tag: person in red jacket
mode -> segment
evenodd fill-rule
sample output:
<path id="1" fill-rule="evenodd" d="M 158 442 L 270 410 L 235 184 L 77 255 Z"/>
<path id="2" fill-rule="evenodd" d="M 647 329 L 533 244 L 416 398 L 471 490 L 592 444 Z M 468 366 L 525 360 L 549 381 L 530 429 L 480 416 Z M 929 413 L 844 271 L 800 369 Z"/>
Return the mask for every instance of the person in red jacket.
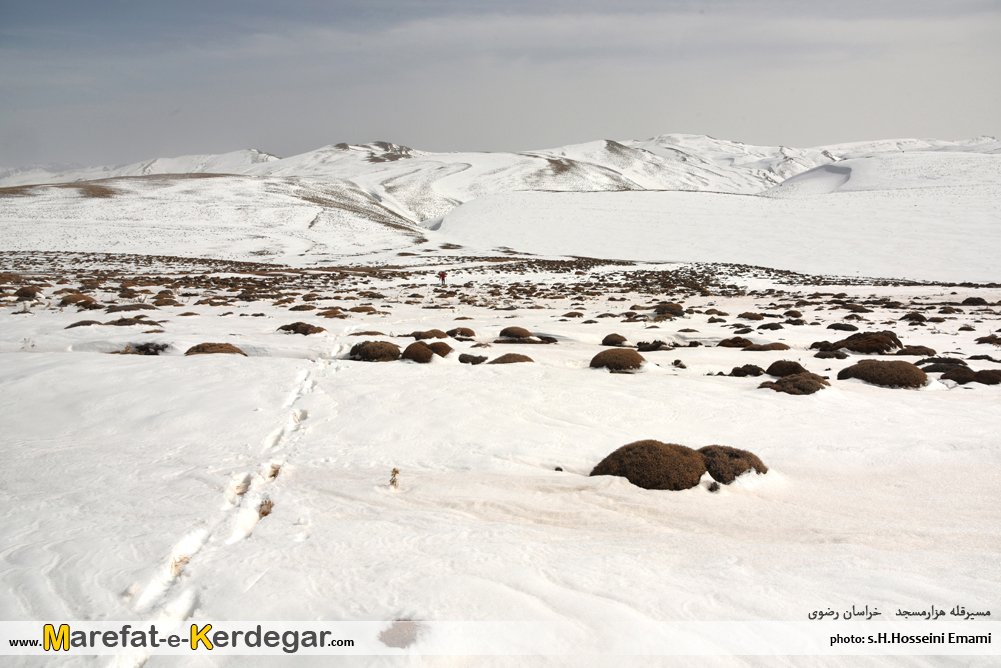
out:
<path id="1" fill-rule="evenodd" d="M 446 273 L 445 271 L 441 271 L 438 276 L 440 280 L 440 284 L 443 286 L 447 285 L 446 284 Z"/>

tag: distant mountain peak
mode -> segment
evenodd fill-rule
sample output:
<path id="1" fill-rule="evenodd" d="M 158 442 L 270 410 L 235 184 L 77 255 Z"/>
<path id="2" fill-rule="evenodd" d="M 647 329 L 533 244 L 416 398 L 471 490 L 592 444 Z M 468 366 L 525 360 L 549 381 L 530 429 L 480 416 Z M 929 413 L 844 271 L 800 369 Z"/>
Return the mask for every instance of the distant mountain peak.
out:
<path id="1" fill-rule="evenodd" d="M 372 163 L 389 162 L 414 157 L 416 152 L 412 149 L 408 147 L 389 142 L 381 141 L 376 141 L 367 144 L 353 145 L 344 142 L 333 145 L 333 148 L 345 151 L 360 151 L 368 154 L 366 160 Z"/>

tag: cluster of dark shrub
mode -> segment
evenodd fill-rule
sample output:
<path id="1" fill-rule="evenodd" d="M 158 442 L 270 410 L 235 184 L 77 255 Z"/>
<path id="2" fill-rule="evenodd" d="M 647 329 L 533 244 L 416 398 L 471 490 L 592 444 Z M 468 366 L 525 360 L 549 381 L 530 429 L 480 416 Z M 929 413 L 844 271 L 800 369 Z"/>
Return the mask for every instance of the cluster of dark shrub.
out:
<path id="1" fill-rule="evenodd" d="M 590 476 L 612 475 L 626 478 L 630 483 L 646 489 L 659 490 L 685 490 L 696 486 L 707 471 L 717 483 L 730 484 L 741 474 L 753 470 L 759 474 L 766 474 L 768 469 L 758 457 L 751 452 L 727 446 L 711 445 L 696 450 L 682 445 L 651 440 L 642 440 L 622 446 L 603 459 L 591 472 Z"/>

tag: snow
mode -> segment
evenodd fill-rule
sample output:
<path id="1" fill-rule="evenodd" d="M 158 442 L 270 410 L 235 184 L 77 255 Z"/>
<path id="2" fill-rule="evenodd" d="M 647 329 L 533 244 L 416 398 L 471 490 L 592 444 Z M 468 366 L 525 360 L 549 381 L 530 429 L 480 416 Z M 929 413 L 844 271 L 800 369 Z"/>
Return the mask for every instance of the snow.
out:
<path id="1" fill-rule="evenodd" d="M 111 194 L 107 197 L 92 197 L 72 186 L 44 186 L 33 189 L 30 195 L 0 198 L 0 223 L 7 231 L 0 245 L 4 250 L 65 250 L 147 254 L 153 249 L 157 254 L 251 260 L 294 261 L 306 253 L 315 261 L 327 259 L 332 249 L 337 257 L 411 243 L 418 232 L 393 228 L 407 222 L 384 208 L 367 193 L 350 184 L 314 183 L 297 179 L 267 179 L 237 176 L 194 178 L 169 176 L 113 179 L 100 182 Z"/>
<path id="2" fill-rule="evenodd" d="M 154 615 L 180 596 L 203 618 L 565 620 L 597 625 L 603 617 L 684 620 L 799 619 L 815 603 L 848 604 L 860 596 L 893 608 L 935 599 L 989 605 L 998 588 L 981 577 L 997 545 L 997 506 L 999 445 L 990 419 L 999 390 L 890 391 L 850 380 L 806 398 L 755 390 L 760 379 L 710 378 L 704 373 L 748 362 L 764 365 L 790 355 L 702 347 L 646 355 L 660 364 L 632 377 L 588 369 L 586 363 L 606 327 L 556 322 L 551 311 L 529 312 L 515 321 L 471 307 L 439 314 L 397 304 L 388 318 L 328 326 L 329 333 L 306 338 L 274 332 L 282 309 L 264 306 L 268 319 L 220 317 L 169 318 L 170 356 L 140 357 L 74 352 L 99 339 L 119 349 L 128 341 L 165 338 L 101 328 L 60 329 L 78 314 L 53 312 L 4 317 L 2 407 L 8 444 L 4 473 L 8 512 L 1 527 L 6 541 L 4 617 L 113 619 Z M 645 491 L 621 479 L 585 477 L 595 462 L 623 443 L 650 437 L 691 445 L 732 444 L 757 452 L 773 469 L 711 495 L 703 488 L 674 493 Z M 369 364 L 339 359 L 356 339 L 345 334 L 372 326 L 391 334 L 449 324 L 460 313 L 470 314 L 483 342 L 514 321 L 561 338 L 556 346 L 526 346 L 536 364 L 468 367 L 450 357 L 426 366 L 403 363 Z M 200 339 L 231 340 L 253 355 L 178 356 Z M 781 333 L 808 369 L 851 363 L 809 358 L 804 347 L 817 333 L 789 330 Z M 920 342 L 944 349 L 968 348 L 972 338 L 926 333 Z M 226 500 L 231 481 L 250 474 L 250 490 L 236 506 Z M 263 498 L 274 500 L 274 514 L 248 524 L 245 511 Z M 165 576 L 171 557 L 191 557 L 182 577 Z M 726 335 L 693 315 L 701 340 Z M 631 341 L 647 335 L 640 325 L 615 325 Z M 268 483 L 261 475 L 273 462 L 281 465 L 279 477 Z M 394 466 L 402 470 L 397 490 L 385 485 Z M 690 369 L 669 369 L 673 358 L 682 357 Z M 36 343 L 30 352 L 18 352 L 24 338 Z M 753 308 L 747 298 L 726 308 Z"/>
<path id="3" fill-rule="evenodd" d="M 467 203 L 446 215 L 437 229 L 452 242 L 486 247 L 508 247 L 541 254 L 561 254 L 663 262 L 686 261 L 744 263 L 807 273 L 946 281 L 1001 281 L 994 254 L 984 249 L 1001 249 L 1001 155 L 924 153 L 889 155 L 854 159 L 818 167 L 794 177 L 759 196 L 696 192 L 548 193 L 523 192 L 485 197 Z"/>
<path id="4" fill-rule="evenodd" d="M 36 184 L 63 183 L 121 177 L 173 174 L 212 173 L 242 173 L 255 165 L 278 159 L 277 157 L 254 149 L 248 149 L 217 155 L 191 155 L 172 158 L 160 158 L 149 161 L 122 166 L 80 168 L 56 171 L 51 171 L 45 168 L 11 169 L 0 171 L 0 186 L 7 187 Z"/>
<path id="5" fill-rule="evenodd" d="M 111 192 L 52 184 L 0 196 L 0 425 L 4 466 L 0 473 L 0 618 L 7 620 L 394 620 L 539 622 L 567 625 L 594 647 L 617 628 L 616 648 L 661 622 L 802 621 L 817 608 L 871 605 L 886 611 L 958 606 L 990 610 L 1000 596 L 1001 448 L 995 417 L 1001 386 L 932 380 L 916 391 L 835 380 L 840 370 L 869 356 L 818 360 L 810 343 L 843 338 L 829 324 L 853 322 L 864 331 L 893 329 L 903 341 L 967 360 L 972 369 L 997 369 L 998 347 L 975 341 L 1001 328 L 1001 288 L 931 284 L 997 281 L 999 159 L 991 141 L 870 143 L 820 150 L 777 150 L 673 134 L 641 146 L 604 141 L 523 154 L 426 154 L 390 144 L 325 148 L 294 161 L 267 159 L 229 176 L 119 175 L 96 184 Z M 623 444 L 649 438 L 696 447 L 719 443 L 754 451 L 770 469 L 710 492 L 708 482 L 681 492 L 643 490 L 620 478 L 588 476 L 595 463 Z M 360 340 L 412 343 L 412 331 L 474 328 L 474 341 L 445 340 L 455 351 L 428 364 L 352 362 L 346 354 Z M 990 657 L 827 657 L 763 660 L 745 657 L 700 657 L 707 665 L 990 666 Z M 757 387 L 765 377 L 723 377 L 732 367 L 794 359 L 832 384 L 812 396 L 790 396 Z M 432 665 L 691 665 L 687 657 L 495 657 L 420 659 Z M 634 343 L 659 339 L 677 347 L 648 354 L 640 373 L 614 374 L 588 367 L 604 336 L 615 331 Z M 748 184 L 780 181 L 784 169 L 801 174 L 762 194 L 614 189 L 617 178 L 647 188 L 660 173 Z M 169 285 L 181 304 L 125 313 L 58 307 L 60 289 L 86 289 L 105 306 L 146 301 Z M 551 159 L 572 161 L 573 169 L 535 182 L 581 188 L 604 182 L 606 192 L 519 192 Z M 744 323 L 753 343 L 786 342 L 788 351 L 750 352 L 714 345 Z M 700 275 L 704 290 L 644 286 L 640 278 L 667 271 Z M 513 324 L 558 339 L 553 345 L 495 344 L 501 329 Z M 631 317 L 664 299 L 683 301 L 686 317 L 657 323 Z M 736 315 L 749 311 L 778 316 L 795 307 L 805 322 L 770 331 Z M 535 363 L 473 366 L 458 363 L 459 353 L 495 356 L 526 353 Z M 232 342 L 248 355 L 182 355 L 203 342 Z M 317 310 L 363 304 L 378 310 L 327 320 Z M 301 320 L 327 329 L 312 336 L 285 334 L 278 326 Z M 12 293 L 21 283 L 43 285 L 39 301 L 17 303 Z M 83 319 L 106 322 L 139 313 L 147 323 L 66 327 Z M 115 354 L 145 343 L 168 344 L 160 356 Z M 571 261 L 573 256 L 651 262 L 633 265 Z M 152 656 L 147 666 L 192 665 L 179 657 Z M 869 306 L 860 316 L 841 308 L 834 295 Z M 941 320 L 911 325 L 899 318 L 914 310 Z M 243 297 L 250 281 L 270 282 L 267 295 Z M 402 660 L 358 657 L 355 665 L 396 665 Z M 867 276 L 917 280 L 912 286 L 861 280 Z M 239 665 L 248 658 L 217 656 L 204 665 Z M 126 279 L 149 292 L 120 296 Z M 821 281 L 769 269 L 836 276 Z M 983 297 L 989 306 L 961 305 L 966 297 Z M 431 285 L 445 269 L 449 288 Z M 729 314 L 711 323 L 712 307 Z M 696 261 L 764 267 L 695 265 Z M 40 665 L 20 656 L 11 665 Z"/>
<path id="6" fill-rule="evenodd" d="M 966 190 L 970 199 L 977 197 L 994 198 L 1001 183 L 1001 154 L 957 153 L 927 153 L 886 154 L 846 159 L 834 164 L 825 165 L 794 176 L 761 195 L 777 197 L 793 197 L 842 192 L 885 190 L 921 190 L 946 187 Z"/>

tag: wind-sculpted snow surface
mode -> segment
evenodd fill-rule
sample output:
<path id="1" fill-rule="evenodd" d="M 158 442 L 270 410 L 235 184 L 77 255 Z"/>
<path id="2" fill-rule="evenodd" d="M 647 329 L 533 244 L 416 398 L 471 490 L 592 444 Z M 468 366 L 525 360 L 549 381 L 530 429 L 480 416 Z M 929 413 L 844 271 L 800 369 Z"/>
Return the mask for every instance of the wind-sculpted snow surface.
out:
<path id="1" fill-rule="evenodd" d="M 40 167 L 33 168 L 0 170 L 0 187 L 37 184 L 73 182 L 120 177 L 174 174 L 198 174 L 202 173 L 241 174 L 256 165 L 280 159 L 275 156 L 252 149 L 216 155 L 190 155 L 173 158 L 161 158 L 123 166 L 78 168 L 65 170 Z"/>
<path id="2" fill-rule="evenodd" d="M 609 647 L 636 651 L 644 622 L 806 620 L 819 609 L 878 608 L 882 614 L 952 605 L 987 611 L 1001 598 L 998 405 L 1001 292 L 996 283 L 1001 223 L 997 142 L 885 142 L 799 152 L 673 134 L 648 143 L 600 142 L 519 154 L 426 154 L 397 145 L 335 146 L 293 158 L 232 156 L 242 175 L 154 174 L 183 164 L 147 163 L 131 176 L 0 188 L 0 615 L 7 620 L 516 620 L 565 623 L 581 633 L 580 656 L 476 657 L 473 665 L 605 666 Z M 587 475 L 622 445 L 652 439 L 707 453 L 747 449 L 765 465 L 732 479 L 716 470 L 670 489 L 642 489 L 619 475 Z M 691 657 L 615 656 L 615 666 L 692 665 Z M 870 656 L 865 666 L 938 666 L 949 659 Z M 866 382 L 877 357 L 879 367 L 910 370 L 911 381 Z M 807 665 L 856 668 L 858 656 L 806 658 Z M 707 666 L 748 666 L 747 657 L 699 657 Z M 192 171 L 223 163 L 201 156 L 188 162 Z M 609 643 L 609 618 L 626 630 Z M 156 655 L 147 665 L 188 665 Z"/>
<path id="3" fill-rule="evenodd" d="M 208 175 L 170 175 L 111 179 L 94 182 L 22 187 L 0 195 L 0 225 L 3 250 L 72 250 L 96 252 L 147 253 L 154 248 L 165 254 L 193 257 L 288 260 L 305 257 L 312 261 L 366 252 L 379 248 L 409 245 L 422 236 L 407 220 L 393 213 L 352 183 L 311 182 L 307 180 Z"/>
<path id="4" fill-rule="evenodd" d="M 858 158 L 851 158 L 815 168 L 792 177 L 761 195 L 770 197 L 787 198 L 811 197 L 836 192 L 881 191 L 939 189 L 946 189 L 972 202 L 979 198 L 996 199 L 1001 193 L 1001 153 L 992 154 L 945 152 L 913 152 L 915 153 L 884 154 Z"/>
<path id="5" fill-rule="evenodd" d="M 917 388 L 885 387 L 838 376 L 865 358 L 899 361 L 899 347 L 818 359 L 812 342 L 843 337 L 826 326 L 852 321 L 873 332 L 892 328 L 903 346 L 924 346 L 980 373 L 998 368 L 996 346 L 977 341 L 1000 326 L 1001 288 L 777 282 L 733 268 L 664 268 L 506 256 L 501 263 L 450 250 L 423 254 L 425 266 L 292 271 L 283 266 L 174 258 L 48 253 L 4 253 L 0 287 L 0 414 L 4 511 L 0 515 L 0 612 L 5 620 L 420 620 L 562 622 L 581 630 L 580 654 L 634 646 L 644 621 L 803 621 L 814 610 L 869 605 L 885 615 L 946 603 L 988 610 L 998 598 L 998 467 L 1001 451 L 994 418 L 1001 385 L 953 382 L 931 367 Z M 717 461 L 681 484 L 645 490 L 620 475 L 589 475 L 601 461 L 626 444 L 652 439 L 718 455 L 736 447 L 760 457 L 760 471 L 722 470 Z M 762 378 L 723 374 L 753 362 L 775 375 L 805 369 L 828 383 L 821 392 L 790 394 L 759 388 Z M 660 665 L 660 657 L 477 657 L 472 664 L 496 666 Z M 627 374 L 589 366 L 601 351 L 624 353 L 655 338 L 662 344 L 642 353 L 644 363 Z M 454 348 L 426 357 L 426 365 L 396 358 L 416 338 Z M 752 351 L 715 344 L 747 324 L 752 345 L 783 342 L 787 349 Z M 531 356 L 531 364 L 462 364 L 463 354 L 497 359 L 511 353 Z M 376 364 L 351 351 L 367 340 L 397 350 Z M 100 303 L 84 313 L 56 301 L 79 290 Z M 241 354 L 183 354 L 207 342 L 236 345 Z M 859 657 L 826 656 L 806 665 L 855 668 Z M 870 656 L 865 666 L 943 665 Z M 744 657 L 707 657 L 699 665 L 746 667 Z M 307 337 L 282 331 L 292 322 L 323 326 Z M 614 646 L 605 635 L 611 617 L 625 629 Z M 147 665 L 189 665 L 182 659 L 156 656 Z M 450 285 L 438 286 L 432 274 L 447 265 Z M 691 666 L 691 657 L 667 657 L 666 665 Z M 328 320 L 313 304 L 344 313 Z M 624 347 L 601 345 L 615 331 Z M 245 657 L 212 661 L 237 666 Z"/>
<path id="6" fill-rule="evenodd" d="M 952 281 L 1001 281 L 995 250 L 1001 248 L 1001 154 L 953 153 L 902 153 L 846 160 L 812 169 L 759 196 L 685 192 L 563 193 L 516 193 L 480 198 L 447 214 L 438 229 L 450 242 L 488 247 L 509 247 L 542 254 L 567 254 L 647 261 L 722 261 L 825 274 Z"/>

